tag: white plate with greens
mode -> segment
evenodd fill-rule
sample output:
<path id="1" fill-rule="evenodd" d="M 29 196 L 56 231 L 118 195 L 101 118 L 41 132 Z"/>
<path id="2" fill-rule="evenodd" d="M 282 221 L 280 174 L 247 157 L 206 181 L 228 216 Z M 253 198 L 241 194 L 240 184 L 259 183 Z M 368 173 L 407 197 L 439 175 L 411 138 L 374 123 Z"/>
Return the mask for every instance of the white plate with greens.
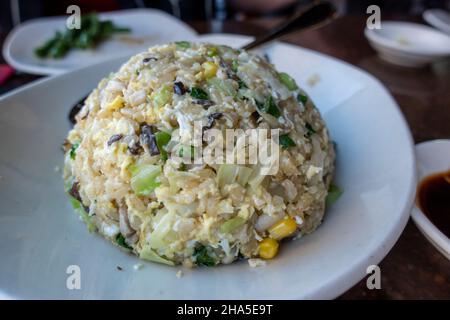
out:
<path id="1" fill-rule="evenodd" d="M 54 36 L 56 31 L 65 31 L 66 19 L 70 16 L 41 18 L 28 21 L 14 28 L 8 36 L 3 45 L 3 55 L 6 61 L 17 70 L 33 74 L 52 75 L 66 72 L 84 66 L 102 62 L 122 56 L 129 56 L 135 53 L 143 51 L 150 46 L 177 40 L 191 40 L 196 36 L 196 32 L 186 24 L 162 11 L 151 9 L 133 9 L 99 14 L 100 21 L 110 20 L 117 26 L 123 28 L 129 28 L 131 32 L 123 33 L 116 33 L 101 42 L 93 48 L 85 49 L 72 49 L 64 56 L 58 59 L 50 58 L 40 58 L 34 53 L 35 49 L 41 46 Z"/>
<path id="2" fill-rule="evenodd" d="M 414 196 L 416 181 L 414 148 L 408 127 L 397 105 L 384 87 L 374 78 L 365 72 L 333 58 L 288 44 L 275 43 L 266 52 L 279 70 L 289 72 L 312 98 L 322 113 L 338 149 L 335 183 L 344 189 L 343 196 L 327 211 L 323 224 L 312 234 L 285 244 L 276 259 L 268 262 L 264 267 L 250 268 L 246 260 L 213 268 L 186 269 L 141 261 L 116 248 L 99 236 L 89 233 L 72 208 L 65 194 L 60 172 L 55 171 L 55 166 L 62 167 L 63 157 L 60 147 L 70 127 L 67 116 L 72 105 L 91 90 L 103 76 L 116 69 L 126 59 L 111 61 L 77 70 L 33 83 L 0 98 L 0 186 L 0 297 L 5 298 L 114 299 L 293 299 L 335 298 L 364 277 L 368 266 L 379 263 L 392 247 L 401 233 L 408 219 Z M 247 36 L 207 35 L 200 38 L 212 42 L 238 46 L 250 40 Z M 79 266 L 81 290 L 69 290 L 66 286 L 69 274 Z M 180 269 L 184 273 L 181 278 L 175 276 Z M 143 262 L 140 271 L 133 267 Z"/>

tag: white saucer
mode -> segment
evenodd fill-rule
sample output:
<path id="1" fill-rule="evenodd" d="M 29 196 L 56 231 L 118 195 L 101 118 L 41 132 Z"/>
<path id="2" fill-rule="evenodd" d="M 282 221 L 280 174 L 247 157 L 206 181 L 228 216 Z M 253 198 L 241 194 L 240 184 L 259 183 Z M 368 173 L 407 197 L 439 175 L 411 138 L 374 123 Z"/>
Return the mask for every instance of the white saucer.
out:
<path id="1" fill-rule="evenodd" d="M 416 144 L 416 157 L 418 173 L 418 181 L 425 177 L 434 173 L 443 172 L 450 169 L 450 140 L 435 140 Z M 423 213 L 415 204 L 411 214 L 414 221 L 418 227 L 425 236 L 446 258 L 450 260 L 450 239 L 437 228 Z"/>
<path id="2" fill-rule="evenodd" d="M 443 59 L 450 56 L 450 36 L 428 26 L 414 23 L 390 21 L 382 21 L 381 25 L 381 29 L 365 29 L 365 35 L 371 45 L 378 53 L 381 58 L 387 61 L 398 65 L 410 67 L 420 67 L 435 61 Z"/>

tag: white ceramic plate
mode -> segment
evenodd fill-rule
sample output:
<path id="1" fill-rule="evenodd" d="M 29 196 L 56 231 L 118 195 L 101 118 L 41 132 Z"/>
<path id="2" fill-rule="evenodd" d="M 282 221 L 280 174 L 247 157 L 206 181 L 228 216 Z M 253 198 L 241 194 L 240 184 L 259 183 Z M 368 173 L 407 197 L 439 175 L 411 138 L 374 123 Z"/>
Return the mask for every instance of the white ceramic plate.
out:
<path id="1" fill-rule="evenodd" d="M 183 269 L 184 277 L 176 278 L 177 268 L 148 263 L 139 271 L 133 270 L 133 266 L 140 261 L 136 257 L 126 254 L 97 235 L 90 234 L 72 209 L 64 193 L 60 172 L 55 172 L 53 167 L 62 165 L 61 143 L 69 130 L 67 115 L 71 105 L 95 86 L 102 76 L 117 68 L 120 61 L 114 61 L 78 70 L 34 83 L 9 94 L 0 99 L 0 219 L 0 291 L 3 297 L 22 298 L 97 298 L 120 299 L 124 298 L 197 299 L 253 299 L 334 298 L 363 278 L 369 265 L 376 264 L 387 254 L 403 230 L 410 212 L 416 184 L 413 146 L 409 130 L 395 102 L 382 85 L 370 75 L 345 63 L 312 51 L 286 44 L 275 44 L 267 52 L 280 70 L 288 71 L 312 97 L 323 114 L 338 148 L 336 183 L 345 189 L 343 196 L 328 210 L 324 223 L 314 233 L 294 242 L 286 243 L 277 258 L 264 267 L 251 269 L 245 261 L 215 268 Z M 81 269 L 81 290 L 67 290 L 66 285 L 68 265 L 78 265 Z M 232 44 L 238 46 L 250 40 L 246 36 L 210 35 L 202 38 L 211 42 Z M 311 77 L 319 81 L 312 87 L 308 83 Z"/>
<path id="2" fill-rule="evenodd" d="M 196 32 L 187 25 L 162 11 L 151 9 L 134 9 L 98 14 L 103 19 L 108 19 L 120 26 L 131 28 L 131 33 L 117 34 L 107 40 L 100 43 L 95 49 L 81 50 L 72 50 L 64 57 L 60 59 L 40 59 L 34 55 L 34 48 L 38 47 L 54 35 L 55 31 L 64 29 L 67 17 L 48 17 L 28 21 L 15 28 L 8 36 L 4 43 L 3 54 L 6 61 L 16 69 L 25 72 L 35 74 L 51 75 L 66 72 L 80 67 L 105 61 L 122 56 L 129 56 L 136 52 L 143 51 L 150 46 L 157 44 L 179 40 L 191 40 L 196 36 Z M 134 41 L 125 41 L 124 38 L 130 39 Z"/>
<path id="3" fill-rule="evenodd" d="M 450 140 L 434 140 L 420 143 L 416 145 L 416 155 L 418 171 L 418 176 L 420 180 L 433 174 L 450 170 Z M 412 210 L 411 216 L 418 227 L 425 236 L 446 258 L 450 260 L 450 239 L 435 226 L 420 209 L 416 204 Z"/>

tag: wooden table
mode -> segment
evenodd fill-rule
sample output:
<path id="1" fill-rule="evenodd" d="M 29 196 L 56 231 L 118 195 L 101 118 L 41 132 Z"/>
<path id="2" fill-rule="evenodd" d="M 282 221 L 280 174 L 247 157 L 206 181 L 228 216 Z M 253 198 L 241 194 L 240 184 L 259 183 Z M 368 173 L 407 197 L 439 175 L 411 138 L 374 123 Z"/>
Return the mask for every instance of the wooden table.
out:
<path id="1" fill-rule="evenodd" d="M 400 106 L 408 122 L 416 142 L 441 138 L 450 138 L 450 64 L 441 64 L 432 68 L 418 69 L 407 69 L 390 65 L 378 59 L 363 36 L 366 16 L 345 16 L 322 28 L 288 36 L 286 41 L 330 55 L 348 62 L 369 72 L 380 80 L 389 90 Z M 339 298 L 343 299 L 372 299 L 376 298 L 391 299 L 450 299 L 450 262 L 429 243 L 410 220 L 402 235 L 394 247 L 381 263 L 381 290 L 367 290 L 365 278 Z M 222 32 L 255 35 L 274 24 L 276 20 L 262 20 L 251 22 L 225 22 L 221 28 Z M 5 84 L 0 87 L 0 94 L 38 78 L 27 74 L 16 74 Z M 192 22 L 191 25 L 200 33 L 209 32 L 210 28 L 203 22 Z M 396 19 L 418 21 L 413 17 L 395 17 Z M 6 35 L 2 34 L 0 38 L 0 44 Z"/>

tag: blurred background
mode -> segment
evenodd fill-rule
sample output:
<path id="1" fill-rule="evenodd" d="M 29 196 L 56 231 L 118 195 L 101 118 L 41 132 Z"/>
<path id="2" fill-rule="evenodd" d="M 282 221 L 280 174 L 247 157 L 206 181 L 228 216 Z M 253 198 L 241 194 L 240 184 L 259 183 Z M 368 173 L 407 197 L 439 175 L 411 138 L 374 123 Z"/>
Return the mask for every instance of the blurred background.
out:
<path id="1" fill-rule="evenodd" d="M 157 8 L 175 16 L 185 21 L 195 21 L 250 20 L 288 16 L 298 8 L 312 1 L 307 0 L 184 0 L 62 0 L 1 0 L 0 5 L 0 33 L 8 32 L 15 24 L 37 17 L 60 15 L 65 15 L 67 6 L 74 4 L 79 5 L 83 13 L 109 11 L 133 8 Z M 374 4 L 380 6 L 383 14 L 394 14 L 399 13 L 407 15 L 419 15 L 428 8 L 437 8 L 450 9 L 450 0 L 333 0 L 340 14 L 360 14 L 365 13 L 367 6 Z"/>

